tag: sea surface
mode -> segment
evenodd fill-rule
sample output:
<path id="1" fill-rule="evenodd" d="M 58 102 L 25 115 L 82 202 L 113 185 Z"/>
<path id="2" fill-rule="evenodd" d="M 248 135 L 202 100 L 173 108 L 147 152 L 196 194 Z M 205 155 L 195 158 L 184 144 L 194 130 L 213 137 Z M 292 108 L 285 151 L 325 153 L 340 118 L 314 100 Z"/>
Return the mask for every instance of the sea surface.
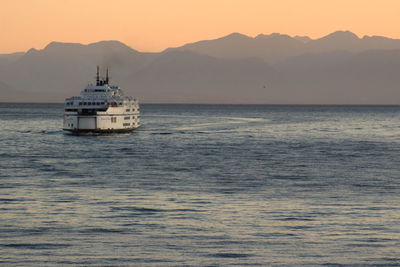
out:
<path id="1" fill-rule="evenodd" d="M 7 266 L 300 266 L 400 266 L 400 106 L 288 106 L 236 105 L 142 105 L 142 127 L 130 134 L 99 136 L 74 136 L 62 132 L 63 104 L 6 104 L 0 106 L 0 266 Z"/>

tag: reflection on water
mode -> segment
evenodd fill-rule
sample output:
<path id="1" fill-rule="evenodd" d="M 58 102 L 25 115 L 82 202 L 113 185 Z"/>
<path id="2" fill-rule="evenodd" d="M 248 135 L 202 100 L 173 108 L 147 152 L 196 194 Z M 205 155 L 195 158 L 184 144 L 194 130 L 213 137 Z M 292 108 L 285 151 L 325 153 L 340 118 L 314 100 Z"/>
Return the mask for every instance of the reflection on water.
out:
<path id="1" fill-rule="evenodd" d="M 148 266 L 217 265 L 331 265 L 340 264 L 377 265 L 400 265 L 399 249 L 400 241 L 400 130 L 399 107 L 348 107 L 149 105 L 143 105 L 143 126 L 132 134 L 99 136 L 70 136 L 61 131 L 62 105 L 0 104 L 0 180 L 0 246 L 2 253 L 0 265 L 144 265 Z"/>

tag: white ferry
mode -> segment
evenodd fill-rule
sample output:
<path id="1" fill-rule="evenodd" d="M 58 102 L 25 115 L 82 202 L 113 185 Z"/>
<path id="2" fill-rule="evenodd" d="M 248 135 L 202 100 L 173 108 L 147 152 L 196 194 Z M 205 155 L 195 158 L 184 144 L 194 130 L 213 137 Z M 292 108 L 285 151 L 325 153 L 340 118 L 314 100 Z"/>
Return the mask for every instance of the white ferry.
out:
<path id="1" fill-rule="evenodd" d="M 109 85 L 108 69 L 107 68 L 106 78 L 100 78 L 99 73 L 99 67 L 97 67 L 96 84 L 90 84 L 81 92 L 81 96 L 76 96 L 66 99 L 64 107 L 65 108 L 64 115 L 63 130 L 69 131 L 75 134 L 96 133 L 128 132 L 132 131 L 140 126 L 140 108 L 137 100 L 128 96 L 124 96 L 122 90 L 117 86 Z"/>

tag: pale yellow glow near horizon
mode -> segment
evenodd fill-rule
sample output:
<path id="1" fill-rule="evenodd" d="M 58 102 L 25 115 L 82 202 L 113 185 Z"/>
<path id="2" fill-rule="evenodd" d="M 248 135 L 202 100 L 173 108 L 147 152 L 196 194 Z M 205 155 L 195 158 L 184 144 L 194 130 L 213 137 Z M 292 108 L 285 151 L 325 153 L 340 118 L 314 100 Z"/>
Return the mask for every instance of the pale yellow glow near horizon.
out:
<path id="1" fill-rule="evenodd" d="M 292 35 L 306 35 L 312 38 L 318 38 L 338 30 L 349 30 L 361 37 L 365 35 L 378 35 L 400 39 L 400 17 L 397 13 L 400 8 L 400 0 L 278 0 L 274 1 L 264 0 L 114 0 L 105 1 L 100 0 L 0 0 L 0 53 L 10 53 L 34 48 L 41 49 L 51 41 L 89 43 L 105 40 L 118 40 L 140 51 L 161 51 L 166 48 L 180 46 L 186 43 L 221 37 L 233 32 L 238 32 L 251 36 L 276 32 Z"/>

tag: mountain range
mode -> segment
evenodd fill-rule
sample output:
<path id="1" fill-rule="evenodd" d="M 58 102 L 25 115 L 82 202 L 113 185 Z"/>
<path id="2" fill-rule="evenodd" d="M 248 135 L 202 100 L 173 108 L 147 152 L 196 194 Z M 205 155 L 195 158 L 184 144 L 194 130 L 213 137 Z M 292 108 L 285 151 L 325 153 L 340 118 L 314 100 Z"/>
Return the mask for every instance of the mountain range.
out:
<path id="1" fill-rule="evenodd" d="M 87 45 L 68 43 L 52 42 L 42 50 L 31 49 L 24 53 L 4 54 L 0 56 L 0 102 L 61 102 L 67 97 L 78 94 L 88 82 L 93 82 L 96 65 L 110 68 L 112 81 L 123 87 L 128 95 L 133 95 L 144 103 L 191 103 L 290 104 L 400 104 L 400 40 L 377 36 L 365 36 L 361 38 L 348 31 L 338 31 L 318 39 L 312 39 L 306 36 L 290 36 L 276 33 L 267 35 L 261 34 L 253 38 L 239 33 L 233 33 L 218 39 L 201 41 L 174 48 L 170 48 L 158 53 L 146 53 L 140 52 L 118 41 L 103 41 Z"/>

